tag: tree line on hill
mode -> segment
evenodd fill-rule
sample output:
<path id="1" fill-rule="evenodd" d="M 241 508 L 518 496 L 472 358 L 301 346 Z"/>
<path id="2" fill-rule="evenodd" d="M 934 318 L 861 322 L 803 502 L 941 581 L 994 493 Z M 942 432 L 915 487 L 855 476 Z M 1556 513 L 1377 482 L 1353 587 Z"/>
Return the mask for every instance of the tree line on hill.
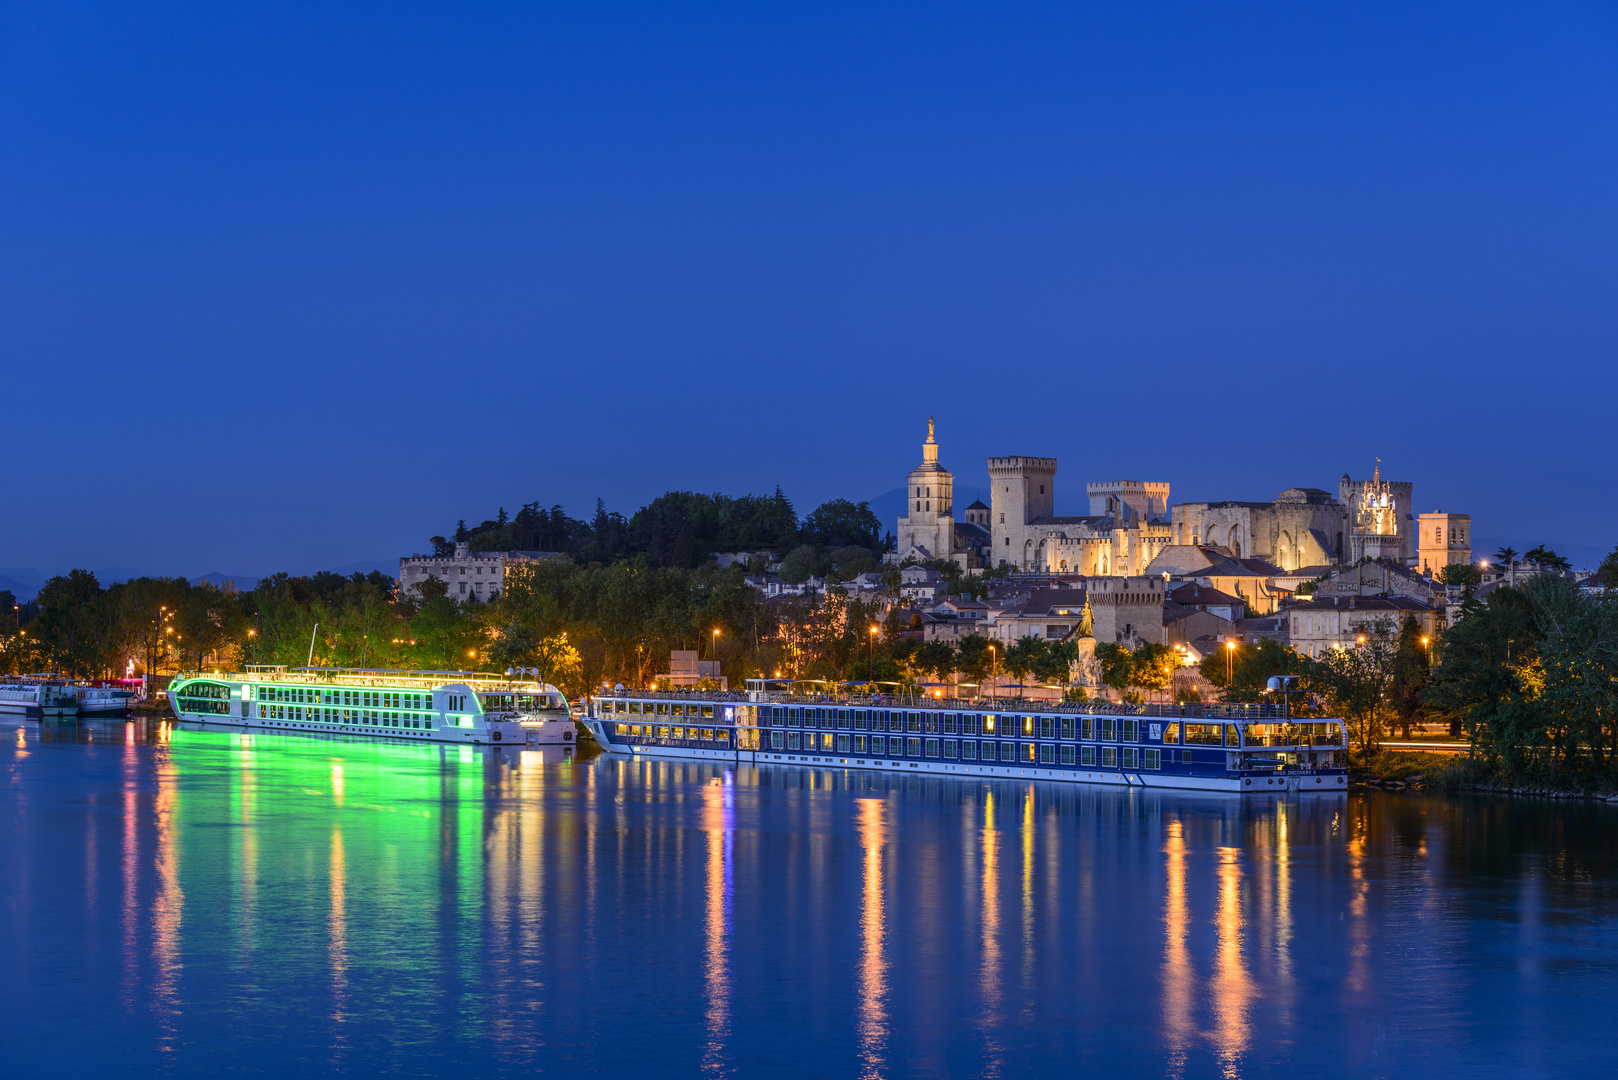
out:
<path id="1" fill-rule="evenodd" d="M 733 496 L 672 491 L 657 497 L 630 517 L 608 510 L 600 499 L 589 522 L 569 516 L 559 504 L 546 509 L 537 501 L 523 505 L 513 517 L 502 507 L 495 518 L 470 527 L 462 520 L 450 535 L 430 538 L 434 555 L 449 556 L 458 542 L 468 543 L 472 551 L 538 550 L 562 552 L 582 563 L 607 564 L 643 556 L 654 566 L 694 569 L 720 552 L 763 552 L 788 561 L 790 573 L 802 572 L 801 581 L 813 571 L 875 563 L 892 541 L 867 503 L 838 498 L 823 503 L 800 521 L 791 502 L 778 486 L 772 495 Z"/>

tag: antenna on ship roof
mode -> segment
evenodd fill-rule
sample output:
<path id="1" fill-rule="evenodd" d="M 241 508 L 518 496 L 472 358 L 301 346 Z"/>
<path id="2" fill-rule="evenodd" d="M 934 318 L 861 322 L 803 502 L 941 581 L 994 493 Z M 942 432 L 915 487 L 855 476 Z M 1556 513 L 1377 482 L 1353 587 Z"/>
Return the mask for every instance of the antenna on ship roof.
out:
<path id="1" fill-rule="evenodd" d="M 315 640 L 315 635 L 318 630 L 318 622 L 316 622 L 312 630 L 308 658 L 306 666 L 312 666 L 312 657 Z"/>

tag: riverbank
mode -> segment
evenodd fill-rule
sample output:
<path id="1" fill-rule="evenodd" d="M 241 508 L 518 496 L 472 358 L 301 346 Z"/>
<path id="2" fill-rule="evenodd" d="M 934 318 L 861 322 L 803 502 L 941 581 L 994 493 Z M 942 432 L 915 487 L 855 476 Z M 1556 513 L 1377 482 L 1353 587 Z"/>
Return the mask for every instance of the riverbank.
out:
<path id="1" fill-rule="evenodd" d="M 1582 789 L 1530 782 L 1512 782 L 1500 777 L 1483 775 L 1475 762 L 1469 758 L 1434 752 L 1380 749 L 1368 755 L 1352 753 L 1350 757 L 1350 780 L 1353 785 L 1394 790 L 1440 788 L 1448 791 L 1529 796 L 1544 798 L 1601 801 L 1618 803 L 1618 790 L 1605 790 L 1598 786 Z"/>

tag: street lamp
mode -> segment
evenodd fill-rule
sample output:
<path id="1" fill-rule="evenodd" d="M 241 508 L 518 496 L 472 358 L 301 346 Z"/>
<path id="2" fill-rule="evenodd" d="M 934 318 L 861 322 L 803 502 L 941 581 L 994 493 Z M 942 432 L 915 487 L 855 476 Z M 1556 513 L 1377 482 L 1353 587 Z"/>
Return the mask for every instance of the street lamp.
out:
<path id="1" fill-rule="evenodd" d="M 1235 645 L 1234 641 L 1228 640 L 1225 643 L 1227 659 L 1227 690 L 1233 681 L 1233 656 Z"/>
<path id="2" fill-rule="evenodd" d="M 874 640 L 880 629 L 877 624 L 873 624 L 869 627 L 868 640 L 868 661 L 867 674 L 868 682 L 874 683 Z"/>
<path id="3" fill-rule="evenodd" d="M 712 630 L 712 644 L 710 652 L 710 662 L 716 661 L 717 643 L 721 631 L 718 627 Z"/>
<path id="4" fill-rule="evenodd" d="M 997 697 L 998 686 L 997 665 L 997 651 L 994 643 L 988 646 L 991 653 L 991 672 L 993 683 L 994 696 Z"/>

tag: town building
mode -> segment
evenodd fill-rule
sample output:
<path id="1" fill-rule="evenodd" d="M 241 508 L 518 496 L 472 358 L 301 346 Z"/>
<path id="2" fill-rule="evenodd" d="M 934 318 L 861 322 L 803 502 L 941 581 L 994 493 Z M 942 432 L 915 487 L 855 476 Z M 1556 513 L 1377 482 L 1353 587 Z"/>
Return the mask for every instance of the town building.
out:
<path id="1" fill-rule="evenodd" d="M 1237 558 L 1252 557 L 1263 559 L 1288 572 L 1301 567 L 1339 563 L 1344 547 L 1346 522 L 1344 505 L 1322 489 L 1297 487 L 1284 490 L 1269 502 L 1246 502 L 1234 501 L 1178 504 L 1172 508 L 1171 527 L 1172 543 L 1180 547 L 1214 546 Z"/>
<path id="2" fill-rule="evenodd" d="M 1470 533 L 1471 525 L 1470 515 L 1435 512 L 1418 515 L 1418 566 L 1423 573 L 1435 577 L 1439 576 L 1446 565 L 1469 565 L 1471 561 Z"/>
<path id="3" fill-rule="evenodd" d="M 1414 617 L 1422 635 L 1431 643 L 1439 627 L 1440 613 L 1431 605 L 1407 596 L 1328 596 L 1295 603 L 1286 609 L 1291 647 L 1302 656 L 1320 657 L 1332 648 L 1356 648 L 1362 637 L 1382 629 L 1397 635 L 1407 613 Z"/>
<path id="4" fill-rule="evenodd" d="M 1346 471 L 1339 484 L 1339 500 L 1344 508 L 1349 526 L 1349 543 L 1342 562 L 1353 563 L 1366 559 L 1386 559 L 1409 562 L 1417 558 L 1416 520 L 1413 514 L 1413 483 L 1382 480 L 1379 458 L 1370 481 L 1353 481 Z"/>
<path id="5" fill-rule="evenodd" d="M 989 538 L 986 526 L 980 522 L 984 509 L 979 502 L 968 510 L 965 520 L 956 523 L 953 514 L 953 475 L 940 463 L 933 418 L 929 416 L 927 437 L 923 444 L 921 464 L 911 471 L 906 480 L 907 512 L 897 521 L 896 550 L 900 560 L 953 560 L 966 569 L 982 568 Z"/>
<path id="6" fill-rule="evenodd" d="M 1144 517 L 1143 513 L 1168 502 L 1168 484 L 1123 480 L 1090 486 L 1091 508 L 1111 506 L 1111 512 L 1086 516 L 1058 516 L 1054 514 L 1056 458 L 1014 456 L 988 459 L 991 484 L 990 565 L 1009 564 L 1025 572 L 1093 576 L 1138 576 L 1169 541 L 1169 523 L 1162 517 Z"/>
<path id="7" fill-rule="evenodd" d="M 486 602 L 499 595 L 509 571 L 518 566 L 527 565 L 548 559 L 568 559 L 564 553 L 541 551 L 498 551 L 472 552 L 468 542 L 458 542 L 451 556 L 414 555 L 400 558 L 399 587 L 401 594 L 420 595 L 419 586 L 430 576 L 446 582 L 450 599 Z"/>

